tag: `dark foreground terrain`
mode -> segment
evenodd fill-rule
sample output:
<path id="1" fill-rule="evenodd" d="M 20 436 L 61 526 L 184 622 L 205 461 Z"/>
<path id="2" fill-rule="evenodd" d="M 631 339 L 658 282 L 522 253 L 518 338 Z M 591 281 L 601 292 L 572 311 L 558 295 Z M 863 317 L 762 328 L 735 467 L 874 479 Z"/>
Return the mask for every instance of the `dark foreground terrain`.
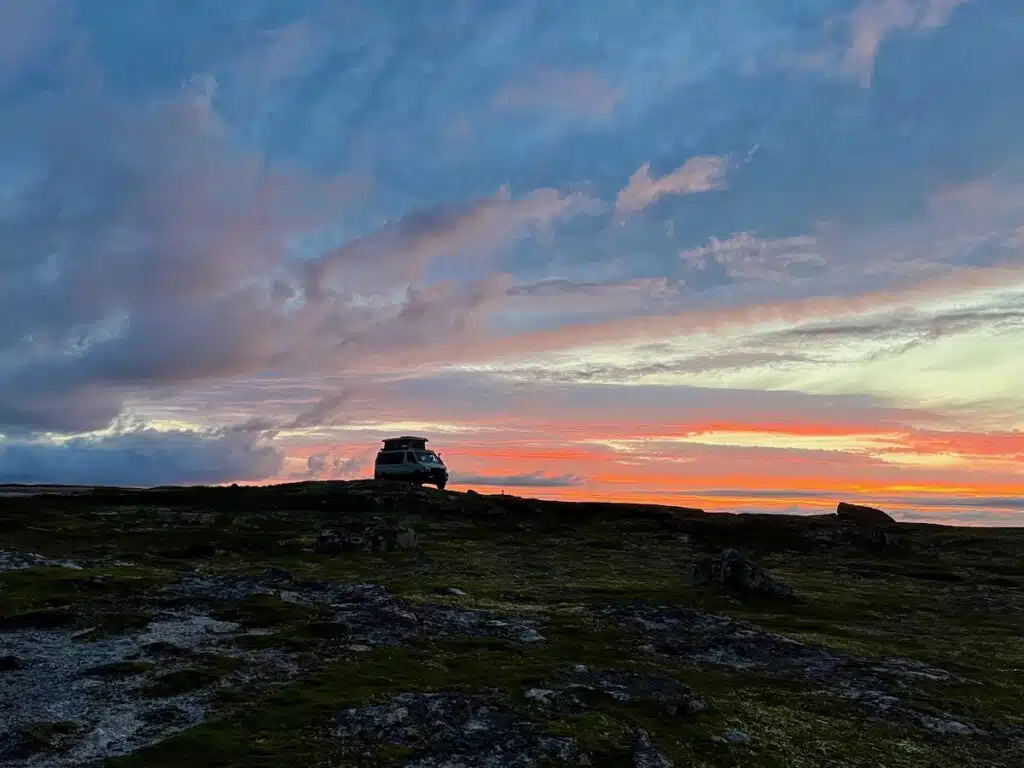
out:
<path id="1" fill-rule="evenodd" d="M 0 499 L 0 766 L 417 766 L 774 766 L 799 767 L 1024 766 L 1024 530 L 960 529 L 825 517 L 705 515 L 697 510 L 548 502 L 357 482 L 250 488 L 114 490 Z"/>

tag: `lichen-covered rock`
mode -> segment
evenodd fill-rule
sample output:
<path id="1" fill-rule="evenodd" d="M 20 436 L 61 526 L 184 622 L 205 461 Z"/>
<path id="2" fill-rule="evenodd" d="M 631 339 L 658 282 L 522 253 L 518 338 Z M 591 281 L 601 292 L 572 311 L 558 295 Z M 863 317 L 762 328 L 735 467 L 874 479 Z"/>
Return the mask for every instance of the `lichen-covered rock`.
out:
<path id="1" fill-rule="evenodd" d="M 838 502 L 836 514 L 840 520 L 858 525 L 877 526 L 891 525 L 896 523 L 895 519 L 883 511 L 872 507 L 844 502 Z"/>
<path id="2" fill-rule="evenodd" d="M 350 759 L 371 758 L 383 746 L 408 748 L 411 753 L 404 764 L 408 768 L 530 768 L 539 765 L 588 765 L 589 761 L 581 748 L 573 739 L 545 734 L 536 724 L 523 718 L 487 695 L 452 693 L 404 693 L 378 704 L 348 709 L 338 715 L 336 733 L 342 753 Z"/>
<path id="3" fill-rule="evenodd" d="M 641 729 L 636 729 L 632 757 L 634 768 L 673 768 L 674 763 L 655 747 L 648 733 Z"/>
<path id="4" fill-rule="evenodd" d="M 869 547 L 880 549 L 893 549 L 901 546 L 902 542 L 901 538 L 897 533 L 883 528 L 875 527 L 859 526 L 854 532 L 852 538 L 853 542 L 859 544 Z"/>
<path id="5" fill-rule="evenodd" d="M 83 564 L 64 559 L 53 559 L 29 552 L 21 552 L 6 550 L 0 550 L 0 573 L 38 567 L 59 567 L 79 570 L 83 569 Z"/>
<path id="6" fill-rule="evenodd" d="M 347 533 L 339 531 L 321 531 L 314 545 L 314 551 L 323 554 L 334 554 L 344 552 L 373 552 L 410 551 L 419 548 L 418 536 L 415 531 L 407 526 L 394 526 L 372 525 L 357 533 Z"/>
<path id="7" fill-rule="evenodd" d="M 874 714 L 911 723 L 934 733 L 953 734 L 979 734 L 984 732 L 964 718 L 921 711 L 903 701 L 901 695 L 910 683 L 921 681 L 962 684 L 964 680 L 949 672 L 915 660 L 896 658 L 873 660 L 801 642 L 736 619 L 706 613 L 689 608 L 637 601 L 633 604 L 610 606 L 603 610 L 604 615 L 617 618 L 625 625 L 639 632 L 643 638 L 638 650 L 688 664 L 720 666 L 821 686 L 823 693 L 855 702 Z"/>
<path id="8" fill-rule="evenodd" d="M 454 587 L 440 587 L 435 590 L 436 594 L 448 597 L 464 597 L 468 594 L 464 590 Z"/>
<path id="9" fill-rule="evenodd" d="M 606 696 L 620 703 L 639 703 L 649 705 L 663 717 L 672 718 L 693 716 L 709 709 L 708 702 L 687 686 L 671 678 L 663 676 L 645 676 L 623 669 L 592 671 L 581 665 L 551 681 L 544 687 L 527 689 L 524 696 L 533 706 L 563 714 L 579 714 L 585 712 L 590 706 L 586 703 L 595 697 Z"/>
<path id="10" fill-rule="evenodd" d="M 726 549 L 717 557 L 704 559 L 695 564 L 693 572 L 694 585 L 700 587 L 714 585 L 726 588 L 745 595 L 778 598 L 789 598 L 793 596 L 792 588 L 770 576 L 765 570 L 752 561 L 746 558 L 735 549 Z"/>

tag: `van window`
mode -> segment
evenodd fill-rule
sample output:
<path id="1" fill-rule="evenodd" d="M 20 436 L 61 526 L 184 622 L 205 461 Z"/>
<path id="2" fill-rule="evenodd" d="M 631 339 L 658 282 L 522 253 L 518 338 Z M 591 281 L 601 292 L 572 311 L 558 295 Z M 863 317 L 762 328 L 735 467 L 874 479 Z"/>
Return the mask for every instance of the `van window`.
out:
<path id="1" fill-rule="evenodd" d="M 381 465 L 387 465 L 399 464 L 403 463 L 404 453 L 398 452 L 382 452 L 377 454 L 376 460 L 376 464 Z"/>

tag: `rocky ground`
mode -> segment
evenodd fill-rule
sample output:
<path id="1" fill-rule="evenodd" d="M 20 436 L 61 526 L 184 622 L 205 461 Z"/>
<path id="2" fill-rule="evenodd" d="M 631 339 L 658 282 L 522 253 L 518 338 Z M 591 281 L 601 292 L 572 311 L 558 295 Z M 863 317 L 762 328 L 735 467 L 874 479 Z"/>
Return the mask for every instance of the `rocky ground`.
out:
<path id="1" fill-rule="evenodd" d="M 311 766 L 776 766 L 813 767 L 1024 766 L 1024 530 L 960 529 L 895 523 L 871 511 L 842 504 L 837 515 L 808 518 L 711 514 L 663 507 L 561 503 L 357 482 L 296 484 L 279 487 L 84 491 L 78 494 L 0 498 L 0 766 Z"/>

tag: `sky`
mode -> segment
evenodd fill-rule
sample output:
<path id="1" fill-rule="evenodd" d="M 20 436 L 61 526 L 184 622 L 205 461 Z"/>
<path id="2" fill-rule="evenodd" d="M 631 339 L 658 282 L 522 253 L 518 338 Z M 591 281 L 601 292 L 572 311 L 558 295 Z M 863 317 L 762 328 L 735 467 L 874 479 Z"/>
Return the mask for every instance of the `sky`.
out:
<path id="1" fill-rule="evenodd" d="M 903 520 L 1024 526 L 1024 79 L 1024 4 L 1017 0 L 561 0 L 350 0 L 0 0 L 0 483 L 122 484 L 249 483 L 368 477 L 382 437 L 409 433 L 425 435 L 450 465 L 453 487 L 553 498 L 656 502 L 732 511 L 828 512 L 841 500 L 876 504 Z"/>

